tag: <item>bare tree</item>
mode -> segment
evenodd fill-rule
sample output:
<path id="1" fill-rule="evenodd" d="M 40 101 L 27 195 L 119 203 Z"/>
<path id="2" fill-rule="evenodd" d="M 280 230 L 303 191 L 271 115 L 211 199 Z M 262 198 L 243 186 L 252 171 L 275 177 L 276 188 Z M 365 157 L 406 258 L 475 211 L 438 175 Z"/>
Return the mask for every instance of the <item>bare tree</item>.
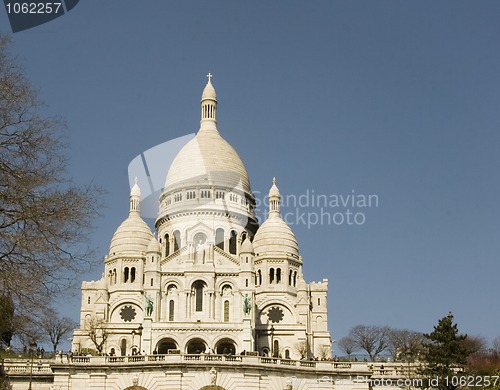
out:
<path id="1" fill-rule="evenodd" d="M 307 357 L 308 351 L 308 347 L 306 342 L 304 341 L 303 341 L 296 343 L 294 346 L 295 350 L 299 353 L 301 359 L 305 359 Z"/>
<path id="2" fill-rule="evenodd" d="M 463 342 L 470 354 L 481 352 L 486 350 L 487 348 L 487 341 L 484 336 L 477 335 L 475 336 L 467 335 L 467 337 Z"/>
<path id="3" fill-rule="evenodd" d="M 327 360 L 331 358 L 331 349 L 330 345 L 320 345 L 317 349 L 317 356 L 322 360 Z"/>
<path id="4" fill-rule="evenodd" d="M 388 349 L 394 360 L 398 359 L 413 360 L 417 358 L 423 347 L 424 337 L 422 333 L 405 329 L 390 329 L 389 336 Z"/>
<path id="5" fill-rule="evenodd" d="M 49 338 L 53 346 L 53 351 L 55 355 L 59 343 L 63 337 L 70 334 L 72 330 L 78 327 L 78 323 L 67 317 L 59 317 L 55 311 L 49 311 L 40 322 L 40 326 L 45 332 Z"/>
<path id="6" fill-rule="evenodd" d="M 350 358 L 353 352 L 354 352 L 359 349 L 359 347 L 354 339 L 348 336 L 341 338 L 337 343 L 337 344 L 349 357 Z"/>
<path id="7" fill-rule="evenodd" d="M 65 145 L 62 141 L 64 125 L 58 118 L 45 116 L 41 113 L 43 105 L 23 71 L 9 53 L 9 38 L 0 35 L 0 294 L 13 300 L 17 313 L 29 317 L 36 309 L 47 306 L 50 299 L 73 281 L 75 273 L 88 263 L 88 249 L 85 244 L 98 208 L 97 193 L 94 188 L 82 188 L 76 185 L 67 177 L 66 166 Z"/>
<path id="8" fill-rule="evenodd" d="M 16 331 L 16 337 L 26 350 L 33 352 L 32 349 L 37 347 L 38 344 L 46 340 L 46 336 L 43 331 L 39 323 L 35 321 L 36 315 L 32 316 L 27 316 L 21 315 L 15 317 L 14 324 Z"/>
<path id="9" fill-rule="evenodd" d="M 496 353 L 496 354 L 500 355 L 500 336 L 498 336 L 493 340 L 492 344 L 492 348 Z"/>
<path id="10" fill-rule="evenodd" d="M 103 319 L 95 317 L 91 317 L 85 321 L 85 330 L 88 336 L 95 346 L 99 354 L 102 354 L 102 351 L 108 337 L 108 331 L 105 325 L 105 321 Z"/>
<path id="11" fill-rule="evenodd" d="M 378 326 L 373 326 L 357 325 L 349 332 L 349 337 L 353 339 L 358 347 L 366 351 L 372 361 L 388 348 L 390 328 L 386 326 L 382 327 Z"/>

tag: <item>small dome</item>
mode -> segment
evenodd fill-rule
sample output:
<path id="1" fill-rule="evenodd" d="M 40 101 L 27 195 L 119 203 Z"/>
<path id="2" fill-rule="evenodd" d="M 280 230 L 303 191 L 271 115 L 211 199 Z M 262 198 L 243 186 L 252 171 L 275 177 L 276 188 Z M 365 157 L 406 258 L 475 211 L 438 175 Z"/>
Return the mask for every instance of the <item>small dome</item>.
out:
<path id="1" fill-rule="evenodd" d="M 111 241 L 109 253 L 112 255 L 116 253 L 125 253 L 141 254 L 147 251 L 150 241 L 154 237 L 149 227 L 139 215 L 138 213 L 130 213 L 128 217 L 118 228 L 114 234 Z"/>
<path id="2" fill-rule="evenodd" d="M 276 183 L 276 179 L 273 177 L 273 183 L 269 193 L 269 215 L 266 221 L 258 229 L 253 242 L 254 250 L 255 254 L 259 255 L 264 254 L 290 254 L 298 259 L 298 244 L 294 234 L 290 228 L 280 216 L 280 193 Z"/>
<path id="3" fill-rule="evenodd" d="M 147 250 L 147 252 L 160 252 L 160 246 L 158 240 L 154 237 L 152 237 L 149 243 Z"/>
<path id="4" fill-rule="evenodd" d="M 135 196 L 140 198 L 141 196 L 141 191 L 138 185 L 138 180 L 136 176 L 135 181 L 135 183 L 131 190 L 130 195 L 131 196 Z"/>
<path id="5" fill-rule="evenodd" d="M 253 243 L 254 251 L 256 255 L 265 254 L 282 254 L 287 253 L 293 255 L 294 257 L 298 257 L 298 244 L 294 234 L 288 225 L 283 221 L 279 215 L 268 218 L 259 228 L 255 236 Z"/>
<path id="6" fill-rule="evenodd" d="M 280 193 L 278 188 L 276 184 L 276 178 L 273 178 L 273 183 L 271 188 L 270 189 L 269 194 L 269 198 L 274 197 L 280 197 Z"/>
<path id="7" fill-rule="evenodd" d="M 216 100 L 216 92 L 211 82 L 212 81 L 209 81 L 203 91 L 202 96 L 202 101 L 205 100 Z"/>
<path id="8" fill-rule="evenodd" d="M 248 237 L 243 243 L 240 250 L 240 253 L 254 253 L 254 249 L 252 243 Z"/>

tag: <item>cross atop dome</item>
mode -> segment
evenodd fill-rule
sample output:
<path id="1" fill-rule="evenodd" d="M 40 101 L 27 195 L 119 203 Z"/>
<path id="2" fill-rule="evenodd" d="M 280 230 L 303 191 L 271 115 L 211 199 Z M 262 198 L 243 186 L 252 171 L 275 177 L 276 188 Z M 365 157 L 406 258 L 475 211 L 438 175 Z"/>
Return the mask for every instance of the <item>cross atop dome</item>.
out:
<path id="1" fill-rule="evenodd" d="M 134 212 L 138 213 L 140 208 L 141 192 L 140 188 L 138 184 L 138 179 L 139 178 L 135 177 L 135 182 L 130 192 L 130 213 Z"/>
<path id="2" fill-rule="evenodd" d="M 277 178 L 273 177 L 273 183 L 270 189 L 269 194 L 269 198 L 270 215 L 279 215 L 280 211 L 280 200 L 281 198 L 279 190 L 276 184 L 276 179 Z"/>
<path id="3" fill-rule="evenodd" d="M 207 75 L 208 81 L 204 89 L 202 94 L 201 105 L 201 125 L 200 130 L 209 128 L 216 131 L 216 114 L 217 102 L 216 93 L 214 88 L 211 82 L 213 76 L 210 71 Z"/>

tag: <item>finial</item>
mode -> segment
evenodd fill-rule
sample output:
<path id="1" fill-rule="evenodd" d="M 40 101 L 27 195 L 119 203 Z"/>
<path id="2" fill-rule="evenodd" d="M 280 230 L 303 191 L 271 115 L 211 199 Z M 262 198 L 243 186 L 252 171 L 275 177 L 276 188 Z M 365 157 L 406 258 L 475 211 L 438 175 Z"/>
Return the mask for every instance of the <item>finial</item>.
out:
<path id="1" fill-rule="evenodd" d="M 208 82 L 209 83 L 211 83 L 211 79 L 213 76 L 210 72 L 207 74 Z"/>
<path id="2" fill-rule="evenodd" d="M 274 186 L 276 183 L 276 179 L 277 178 L 273 177 L 273 182 Z"/>
<path id="3" fill-rule="evenodd" d="M 138 185 L 138 178 L 136 175 L 135 180 L 135 184 Z"/>

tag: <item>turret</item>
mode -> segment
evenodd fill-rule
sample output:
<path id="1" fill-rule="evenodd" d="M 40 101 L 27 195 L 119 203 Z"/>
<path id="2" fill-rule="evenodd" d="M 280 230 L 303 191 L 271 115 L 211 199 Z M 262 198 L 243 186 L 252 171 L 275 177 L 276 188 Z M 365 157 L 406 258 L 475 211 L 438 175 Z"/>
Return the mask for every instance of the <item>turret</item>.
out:
<path id="1" fill-rule="evenodd" d="M 160 298 L 161 276 L 160 260 L 161 252 L 160 246 L 156 238 L 152 237 L 147 249 L 144 267 L 144 292 L 145 298 L 150 297 L 153 302 L 153 308 L 159 308 Z M 154 309 L 150 316 L 159 320 L 159 311 Z"/>
<path id="2" fill-rule="evenodd" d="M 246 238 L 242 244 L 240 250 L 239 258 L 241 271 L 240 273 L 241 279 L 240 285 L 242 290 L 247 289 L 253 290 L 255 285 L 255 280 L 254 257 L 254 251 L 253 246 L 249 238 Z"/>

